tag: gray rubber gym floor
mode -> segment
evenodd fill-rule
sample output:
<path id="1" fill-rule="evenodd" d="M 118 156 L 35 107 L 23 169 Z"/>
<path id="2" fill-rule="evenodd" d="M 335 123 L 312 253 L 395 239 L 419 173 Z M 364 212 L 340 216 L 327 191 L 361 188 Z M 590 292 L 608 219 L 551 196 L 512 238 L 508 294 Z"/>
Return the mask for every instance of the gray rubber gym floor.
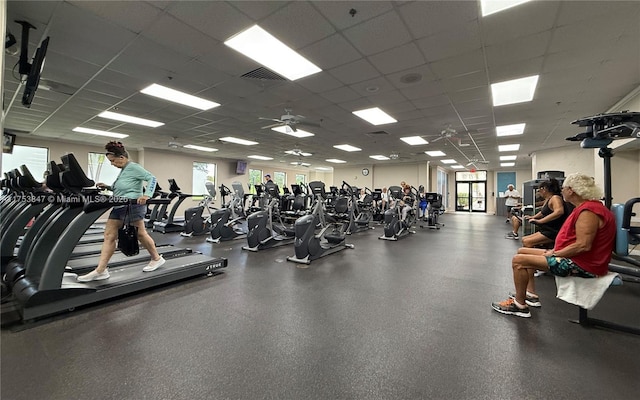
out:
<path id="1" fill-rule="evenodd" d="M 292 245 L 255 253 L 242 252 L 243 239 L 214 245 L 204 243 L 204 237 L 186 239 L 174 234 L 154 237 L 229 259 L 229 266 L 224 275 L 197 279 L 80 310 L 21 331 L 6 328 L 2 332 L 2 399 L 490 399 L 633 399 L 640 393 L 640 336 L 582 327 L 567 321 L 577 316 L 577 308 L 556 299 L 553 277 L 536 278 L 543 305 L 530 319 L 501 315 L 491 309 L 490 302 L 505 299 L 512 286 L 510 260 L 520 242 L 503 238 L 508 229 L 502 217 L 470 214 L 445 214 L 441 220 L 447 225 L 438 231 L 417 228 L 417 233 L 398 242 L 378 241 L 382 228 L 349 236 L 348 240 L 357 247 L 317 260 L 305 269 L 284 260 L 293 253 Z M 590 315 L 640 327 L 640 285 L 629 283 L 610 289 Z"/>

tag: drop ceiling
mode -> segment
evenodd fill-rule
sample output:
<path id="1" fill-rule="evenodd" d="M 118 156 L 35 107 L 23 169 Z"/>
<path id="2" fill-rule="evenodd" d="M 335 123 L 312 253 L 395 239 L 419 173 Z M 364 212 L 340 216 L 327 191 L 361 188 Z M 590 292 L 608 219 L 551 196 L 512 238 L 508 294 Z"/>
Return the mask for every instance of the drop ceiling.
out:
<path id="1" fill-rule="evenodd" d="M 487 160 L 481 168 L 500 169 L 498 145 L 520 143 L 515 168 L 530 167 L 530 153 L 545 149 L 578 145 L 564 140 L 580 131 L 570 121 L 606 111 L 640 85 L 640 2 L 630 1 L 535 1 L 482 18 L 478 1 L 356 1 L 7 1 L 7 27 L 19 39 L 20 27 L 14 20 L 24 19 L 38 28 L 30 32 L 30 56 L 45 34 L 51 38 L 42 77 L 46 84 L 37 91 L 31 109 L 21 106 L 16 55 L 5 54 L 4 101 L 6 114 L 5 129 L 26 136 L 103 145 L 107 138 L 73 132 L 74 126 L 128 133 L 125 144 L 129 147 L 169 150 L 169 142 L 213 147 L 220 150 L 213 154 L 178 148 L 170 150 L 216 158 L 245 159 L 252 154 L 273 157 L 273 162 L 290 161 L 287 150 L 297 149 L 314 154 L 303 159 L 314 167 L 331 166 L 324 160 L 337 157 L 353 165 L 435 161 L 423 151 L 441 150 L 464 166 L 471 160 Z M 262 66 L 224 45 L 225 40 L 256 23 L 321 68 L 322 72 L 295 81 L 248 78 L 242 76 Z M 532 102 L 492 107 L 490 84 L 536 74 L 541 76 Z M 151 97 L 138 92 L 153 82 L 218 102 L 221 106 L 204 112 Z M 303 129 L 316 133 L 314 137 L 296 138 L 261 127 L 270 123 L 259 118 L 280 118 L 287 108 L 316 126 Z M 98 118 L 105 109 L 164 122 L 162 127 L 150 128 Z M 374 126 L 353 115 L 351 111 L 378 106 L 399 122 Z M 497 138 L 495 127 L 526 122 L 524 135 Z M 256 146 L 247 147 L 219 141 L 227 135 L 259 142 Z M 411 147 L 399 138 L 419 135 L 431 143 Z M 363 149 L 358 152 L 342 152 L 332 146 L 346 143 Z M 368 156 L 398 154 L 398 159 L 377 162 Z M 447 127 L 456 131 L 453 137 L 434 141 Z"/>

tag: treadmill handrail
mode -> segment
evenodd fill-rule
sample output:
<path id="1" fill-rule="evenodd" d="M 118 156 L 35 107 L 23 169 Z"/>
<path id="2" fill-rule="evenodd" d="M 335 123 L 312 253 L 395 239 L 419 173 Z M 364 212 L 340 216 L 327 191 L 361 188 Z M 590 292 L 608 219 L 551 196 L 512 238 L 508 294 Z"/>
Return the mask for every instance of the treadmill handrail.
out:
<path id="1" fill-rule="evenodd" d="M 136 199 L 102 196 L 98 196 L 91 200 L 92 201 L 87 201 L 84 206 L 84 212 L 91 212 L 100 209 L 104 209 L 116 206 L 125 205 L 133 205 L 138 204 Z M 146 201 L 146 204 L 150 205 L 159 204 L 170 204 L 173 199 L 163 198 L 151 198 Z"/>

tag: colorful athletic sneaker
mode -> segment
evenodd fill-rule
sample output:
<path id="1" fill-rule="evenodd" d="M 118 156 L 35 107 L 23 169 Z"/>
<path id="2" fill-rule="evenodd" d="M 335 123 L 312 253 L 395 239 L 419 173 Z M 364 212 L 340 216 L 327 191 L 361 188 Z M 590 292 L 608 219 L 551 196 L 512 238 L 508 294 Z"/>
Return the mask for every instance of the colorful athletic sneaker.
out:
<path id="1" fill-rule="evenodd" d="M 527 291 L 526 296 L 525 302 L 528 306 L 535 307 L 541 307 L 541 303 L 539 297 L 535 296 L 533 296 L 528 292 Z M 514 292 L 510 292 L 509 294 L 509 298 L 514 299 L 516 298 L 516 293 Z"/>
<path id="2" fill-rule="evenodd" d="M 524 306 L 526 307 L 521 309 L 515 304 L 515 299 L 510 298 L 500 303 L 492 303 L 492 308 L 496 311 L 504 314 L 513 315 L 526 318 L 532 317 L 528 306 Z"/>

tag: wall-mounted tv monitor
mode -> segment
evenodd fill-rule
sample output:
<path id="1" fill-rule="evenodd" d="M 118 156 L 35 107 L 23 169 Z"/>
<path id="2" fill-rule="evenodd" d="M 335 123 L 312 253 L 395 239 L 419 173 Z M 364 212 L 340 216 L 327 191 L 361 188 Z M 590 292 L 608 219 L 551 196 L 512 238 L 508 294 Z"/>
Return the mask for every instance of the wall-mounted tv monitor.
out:
<path id="1" fill-rule="evenodd" d="M 246 173 L 247 163 L 244 161 L 237 161 L 236 168 L 236 174 L 242 175 Z"/>
<path id="2" fill-rule="evenodd" d="M 11 154 L 13 152 L 13 148 L 15 144 L 16 136 L 16 135 L 4 132 L 3 135 L 3 153 L 7 153 Z"/>
<path id="3" fill-rule="evenodd" d="M 42 41 L 42 42 L 38 48 L 32 61 L 28 76 L 27 77 L 22 99 L 22 104 L 27 107 L 30 107 L 39 84 L 42 70 L 43 69 L 47 50 L 49 42 L 49 36 Z"/>

